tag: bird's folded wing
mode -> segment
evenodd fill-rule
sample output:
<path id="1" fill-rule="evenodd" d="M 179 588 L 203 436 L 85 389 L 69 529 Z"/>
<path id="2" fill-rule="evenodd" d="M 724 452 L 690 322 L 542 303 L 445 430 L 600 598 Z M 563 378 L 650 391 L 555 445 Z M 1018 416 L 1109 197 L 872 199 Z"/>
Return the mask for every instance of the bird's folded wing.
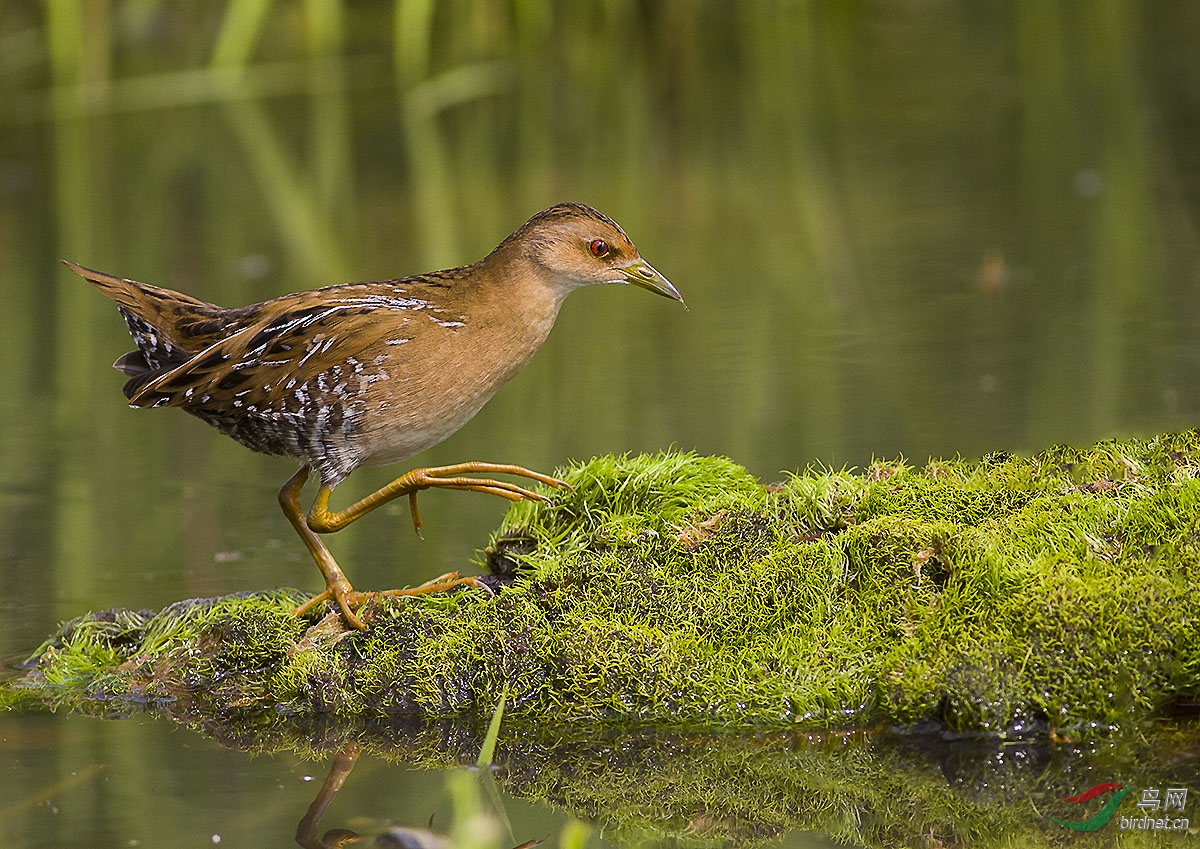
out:
<path id="1" fill-rule="evenodd" d="M 146 374 L 129 394 L 131 407 L 195 406 L 228 413 L 280 410 L 293 406 L 298 393 L 335 390 L 343 373 L 352 371 L 355 355 L 368 346 L 373 337 L 369 330 L 379 320 L 375 310 L 325 304 L 298 308 L 257 321 L 204 348 L 180 365 Z"/>

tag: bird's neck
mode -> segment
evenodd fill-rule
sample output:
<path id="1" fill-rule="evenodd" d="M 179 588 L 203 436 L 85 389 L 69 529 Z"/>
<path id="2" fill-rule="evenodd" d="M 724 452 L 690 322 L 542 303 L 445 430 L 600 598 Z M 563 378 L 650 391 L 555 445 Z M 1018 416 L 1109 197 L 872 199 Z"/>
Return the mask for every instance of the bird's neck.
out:
<path id="1" fill-rule="evenodd" d="M 466 324 L 485 341 L 487 351 L 506 352 L 502 366 L 497 362 L 500 380 L 506 380 L 523 368 L 545 341 L 553 327 L 563 300 L 572 290 L 533 258 L 509 245 L 504 245 L 470 268 L 474 289 L 470 297 L 470 315 Z"/>

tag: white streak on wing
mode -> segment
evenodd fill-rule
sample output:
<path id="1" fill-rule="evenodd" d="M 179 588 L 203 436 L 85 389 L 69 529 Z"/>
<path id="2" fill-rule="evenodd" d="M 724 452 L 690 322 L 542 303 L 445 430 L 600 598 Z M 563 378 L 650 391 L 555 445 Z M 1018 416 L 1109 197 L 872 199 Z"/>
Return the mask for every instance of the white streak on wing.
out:
<path id="1" fill-rule="evenodd" d="M 403 297 L 393 297 L 381 295 L 367 295 L 355 297 L 331 298 L 326 302 L 354 306 L 363 306 L 395 310 L 420 310 L 432 308 L 430 304 L 422 299 Z M 400 290 L 392 290 L 396 293 Z"/>
<path id="2" fill-rule="evenodd" d="M 320 341 L 322 337 L 317 335 L 310 344 L 309 350 L 305 354 L 297 363 L 296 366 L 298 368 L 302 366 L 313 356 L 318 353 L 321 348 Z M 332 342 L 332 338 L 328 341 Z"/>
<path id="3" fill-rule="evenodd" d="M 461 321 L 454 321 L 438 319 L 432 315 L 429 315 L 430 320 L 441 327 L 450 328 L 462 327 L 465 326 L 465 322 Z"/>

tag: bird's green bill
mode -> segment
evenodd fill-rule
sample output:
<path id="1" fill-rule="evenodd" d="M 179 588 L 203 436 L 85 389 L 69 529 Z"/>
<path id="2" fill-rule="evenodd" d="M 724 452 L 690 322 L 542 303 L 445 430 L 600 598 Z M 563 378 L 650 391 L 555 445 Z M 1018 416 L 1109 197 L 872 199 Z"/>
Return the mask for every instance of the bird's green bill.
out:
<path id="1" fill-rule="evenodd" d="M 623 274 L 622 282 L 638 286 L 665 297 L 678 301 L 686 307 L 683 298 L 676 288 L 659 272 L 646 262 L 638 261 L 620 269 Z"/>

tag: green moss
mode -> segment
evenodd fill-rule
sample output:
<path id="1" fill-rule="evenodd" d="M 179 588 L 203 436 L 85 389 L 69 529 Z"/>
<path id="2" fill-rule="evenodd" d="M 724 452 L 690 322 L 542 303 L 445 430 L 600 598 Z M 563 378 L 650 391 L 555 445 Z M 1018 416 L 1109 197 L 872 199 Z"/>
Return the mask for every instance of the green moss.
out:
<path id="1" fill-rule="evenodd" d="M 1089 449 L 1054 448 L 1030 458 L 991 454 L 980 462 L 875 463 L 861 473 L 812 468 L 768 489 L 730 460 L 686 454 L 596 458 L 564 472 L 572 489 L 550 493 L 551 502 L 515 504 L 486 554 L 502 581 L 494 597 L 475 591 L 389 601 L 376 608 L 370 632 L 345 635 L 289 616 L 298 596 L 281 592 L 175 605 L 155 617 L 114 611 L 76 620 L 39 650 L 35 667 L 16 684 L 55 702 L 75 699 L 182 700 L 204 712 L 257 705 L 295 714 L 489 717 L 505 685 L 512 720 L 721 727 L 860 727 L 935 723 L 951 731 L 1080 733 L 1148 717 L 1183 698 L 1200 695 L 1200 438 L 1192 433 L 1102 443 Z"/>

